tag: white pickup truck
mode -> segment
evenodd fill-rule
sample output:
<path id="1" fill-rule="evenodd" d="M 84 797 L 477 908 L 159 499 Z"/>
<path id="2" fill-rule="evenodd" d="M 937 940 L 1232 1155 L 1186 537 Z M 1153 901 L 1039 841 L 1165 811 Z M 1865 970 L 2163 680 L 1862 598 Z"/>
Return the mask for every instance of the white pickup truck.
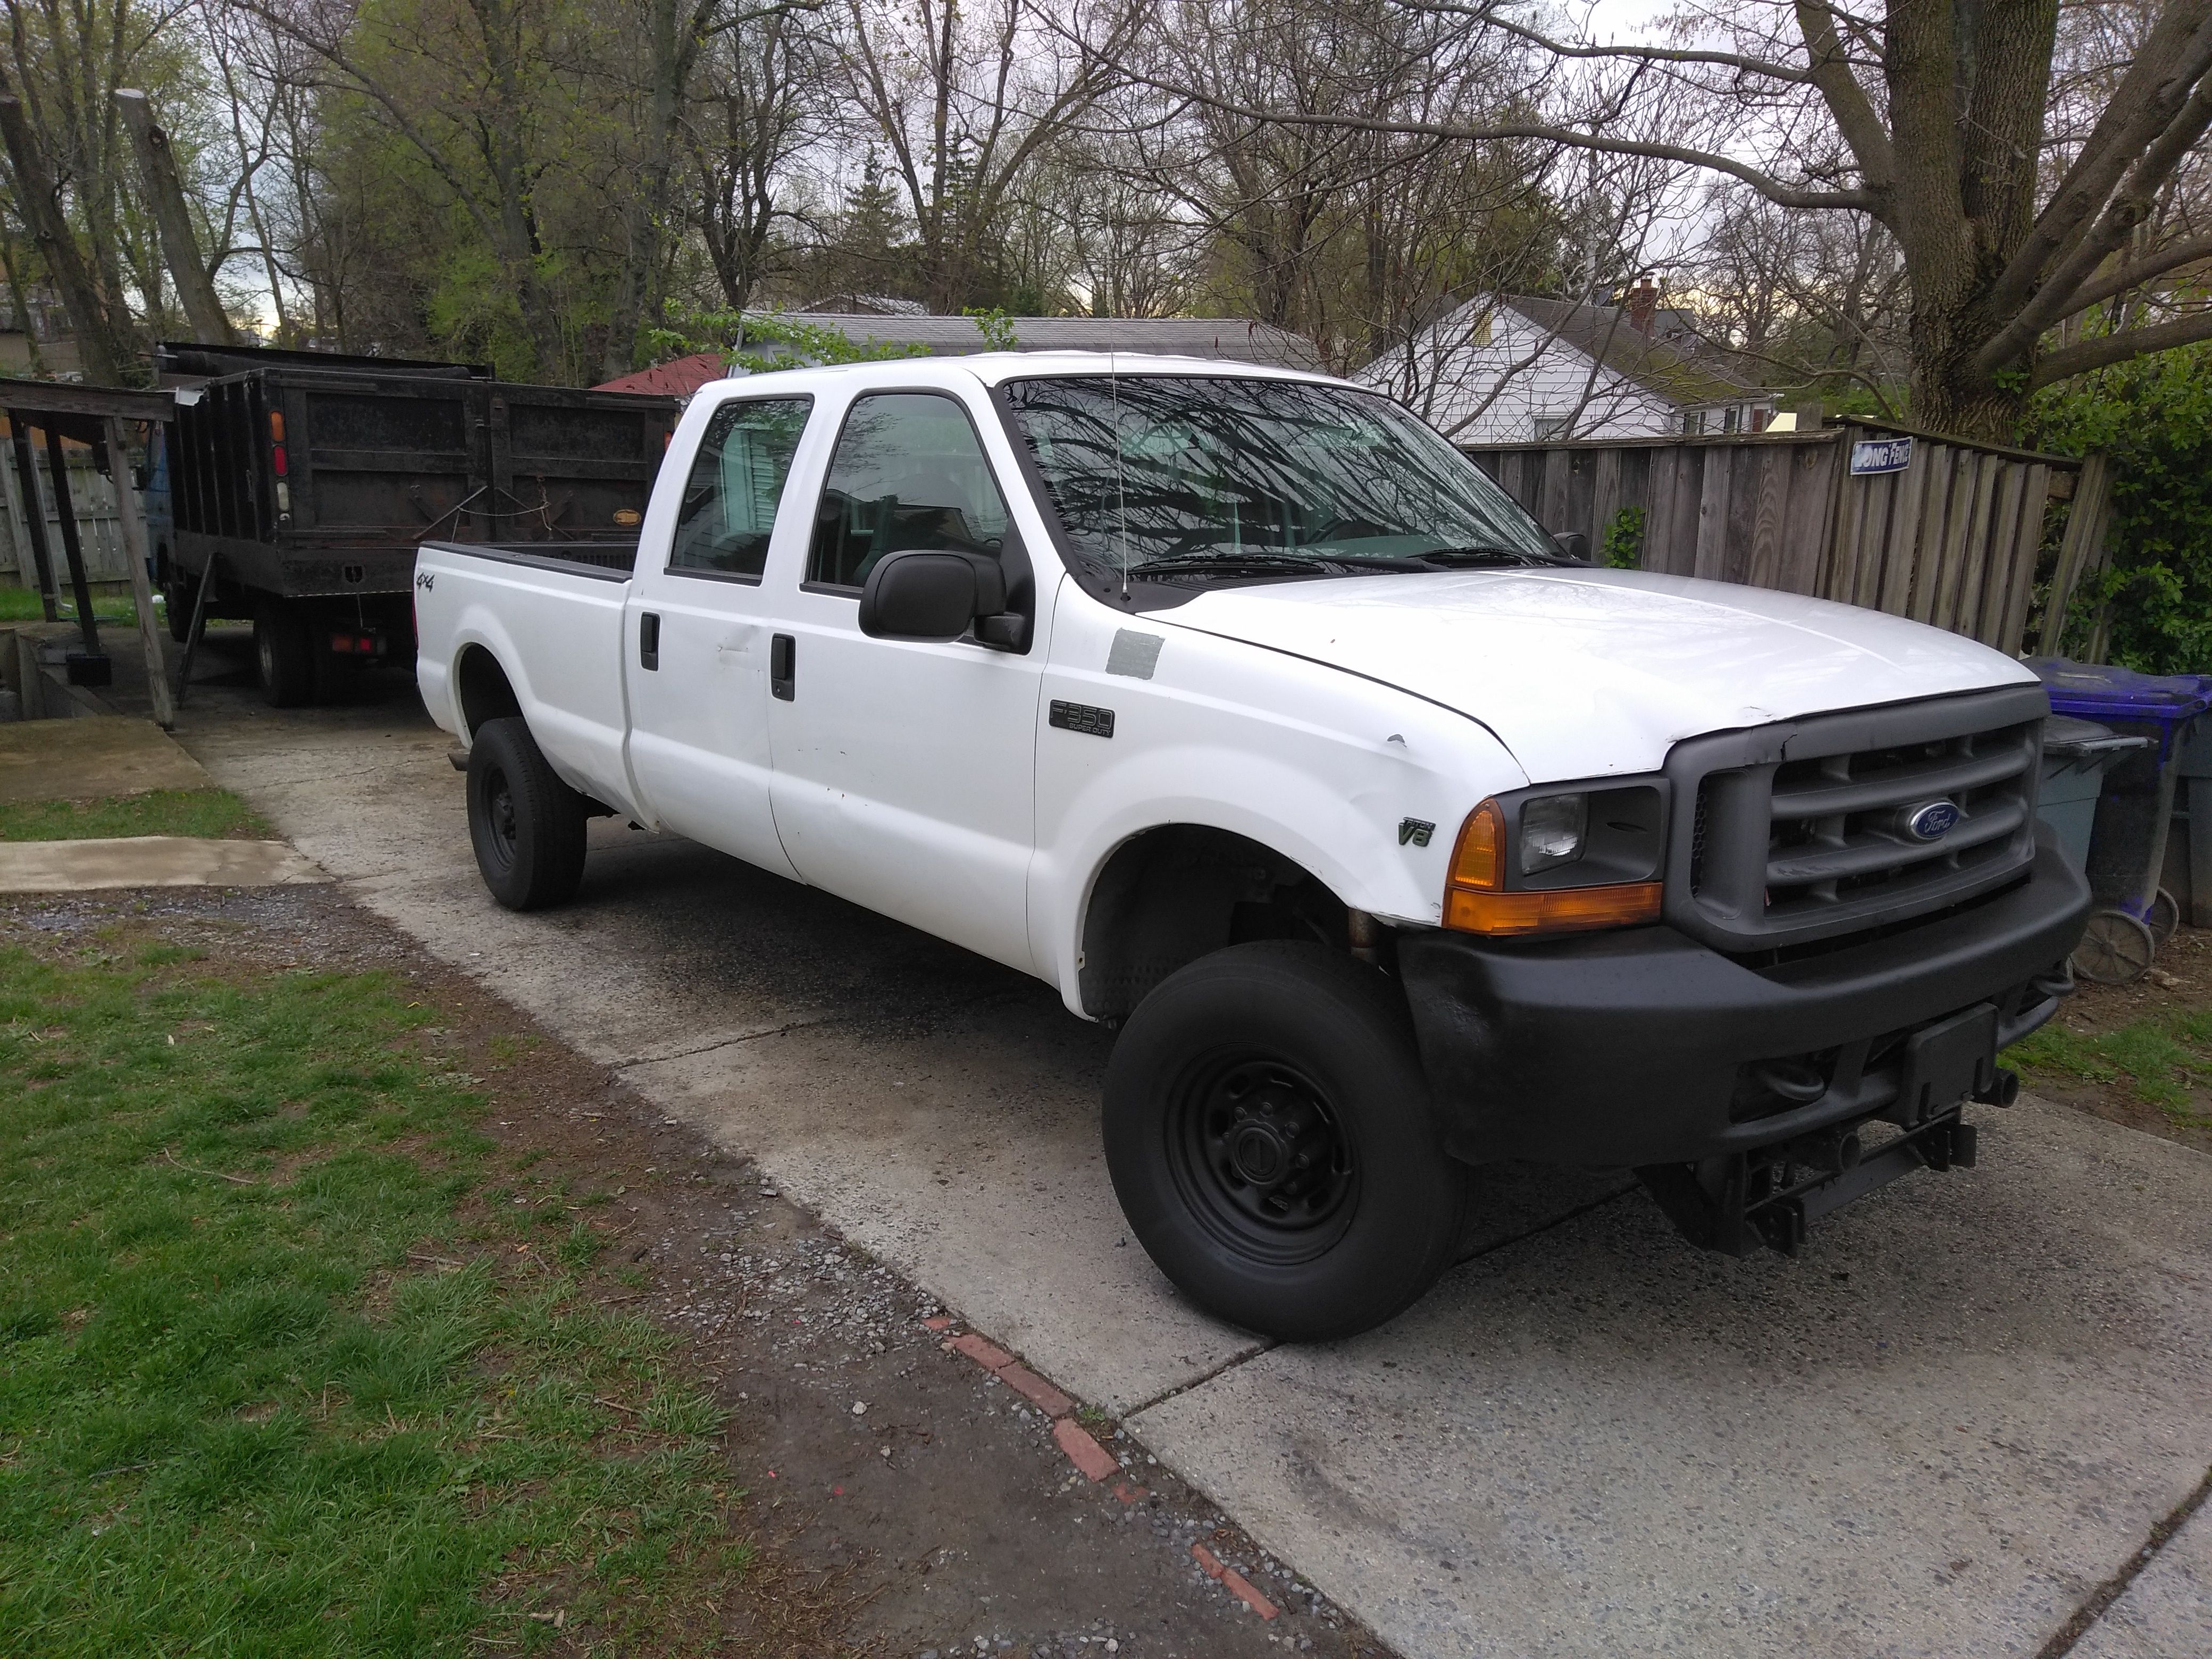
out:
<path id="1" fill-rule="evenodd" d="M 2035 819 L 2044 690 L 2018 663 L 1972 642 L 1891 617 L 1763 590 L 1590 567 L 1402 407 L 1340 381 L 1237 363 L 1012 353 L 775 373 L 707 386 L 681 418 L 630 556 L 428 543 L 415 574 L 421 691 L 434 718 L 465 744 L 469 817 L 483 879 L 500 902 L 523 910 L 568 899 L 583 878 L 586 818 L 611 812 L 825 890 L 1048 981 L 1074 1015 L 1119 1026 L 1103 1109 L 1109 1170 L 1130 1224 L 1162 1270 L 1194 1300 L 1240 1325 L 1292 1340 L 1345 1335 L 1389 1318 L 1435 1280 L 1469 1222 L 1470 1166 L 1508 1158 L 1633 1169 L 1686 1234 L 1725 1252 L 1800 1249 L 1809 1220 L 1905 1171 L 1974 1162 L 1961 1102 L 2010 1100 L 1996 1053 L 2055 1012 L 2088 899 Z"/>

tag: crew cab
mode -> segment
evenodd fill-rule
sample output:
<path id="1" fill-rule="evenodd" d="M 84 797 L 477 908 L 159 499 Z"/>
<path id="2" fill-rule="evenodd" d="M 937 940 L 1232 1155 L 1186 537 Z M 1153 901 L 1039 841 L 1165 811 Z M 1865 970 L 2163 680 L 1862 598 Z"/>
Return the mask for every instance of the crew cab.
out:
<path id="1" fill-rule="evenodd" d="M 1176 1286 L 1227 1320 L 1291 1340 L 1356 1333 L 1404 1309 L 1455 1259 L 1482 1164 L 1512 1158 L 1633 1170 L 1684 1232 L 1717 1250 L 1802 1249 L 1810 1221 L 1901 1174 L 1975 1162 L 1965 1101 L 2008 1102 L 2017 1084 L 1996 1057 L 2056 1011 L 2088 896 L 2035 819 L 2044 690 L 2019 663 L 1973 642 L 1892 617 L 1769 591 L 1589 566 L 1402 406 L 1326 377 L 1194 360 L 1041 353 L 870 363 L 766 374 L 707 386 L 681 416 L 633 553 L 426 543 L 415 568 L 422 696 L 464 745 L 475 856 L 494 897 L 520 910 L 565 901 L 583 879 L 586 817 L 616 813 L 838 895 L 1049 982 L 1073 1016 L 1117 1026 L 1102 1114 L 1109 1176 L 1134 1233 Z"/>

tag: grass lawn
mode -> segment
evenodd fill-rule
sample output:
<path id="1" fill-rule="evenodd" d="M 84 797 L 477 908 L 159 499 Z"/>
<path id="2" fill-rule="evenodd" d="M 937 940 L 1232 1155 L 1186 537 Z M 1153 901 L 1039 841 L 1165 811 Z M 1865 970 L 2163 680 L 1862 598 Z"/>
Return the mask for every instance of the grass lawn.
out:
<path id="1" fill-rule="evenodd" d="M 2212 1129 L 2212 1115 L 2204 1111 L 2198 1091 L 2212 1081 L 2212 1009 L 2176 1005 L 2100 1031 L 2070 1029 L 2063 1016 L 2006 1050 L 2005 1059 L 2032 1088 L 2061 1083 L 2095 1085 L 2124 1093 L 2158 1112 L 2171 1127 L 2185 1129 Z"/>
<path id="2" fill-rule="evenodd" d="M 160 791 L 82 802 L 50 801 L 0 804 L 0 842 L 45 841 L 155 836 L 267 838 L 270 826 L 229 791 L 210 789 Z"/>
<path id="3" fill-rule="evenodd" d="M 2081 985 L 2050 1024 L 2008 1049 L 2002 1057 L 2036 1091 L 2120 1122 L 2212 1152 L 2212 931 L 2183 926 L 2164 944 L 2153 970 L 2129 986 Z"/>
<path id="4" fill-rule="evenodd" d="M 0 623 L 44 621 L 43 598 L 33 587 L 0 586 Z M 101 624 L 135 627 L 137 620 L 135 600 L 127 594 L 94 594 L 93 615 Z M 65 578 L 59 600 L 59 616 L 62 620 L 75 620 L 77 612 Z"/>
<path id="5" fill-rule="evenodd" d="M 744 1577 L 714 1399 L 674 1373 L 659 1329 L 599 1301 L 630 1268 L 594 1266 L 614 1231 L 589 1199 L 516 1195 L 493 1143 L 474 1131 L 480 1098 L 437 1053 L 436 1010 L 406 1002 L 387 978 L 224 963 L 113 929 L 34 948 L 0 942 L 0 1653 L 57 1656 L 706 1651 L 718 1648 L 712 1605 Z"/>

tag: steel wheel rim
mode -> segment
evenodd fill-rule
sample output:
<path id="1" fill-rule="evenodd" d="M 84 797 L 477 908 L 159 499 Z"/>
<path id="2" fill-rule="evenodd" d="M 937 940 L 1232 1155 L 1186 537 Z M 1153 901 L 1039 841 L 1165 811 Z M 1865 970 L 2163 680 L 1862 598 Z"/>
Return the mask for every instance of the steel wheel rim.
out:
<path id="1" fill-rule="evenodd" d="M 1291 1267 L 1319 1257 L 1340 1240 L 1352 1221 L 1358 1197 L 1359 1171 L 1352 1141 L 1328 1092 L 1304 1068 L 1278 1055 L 1248 1052 L 1215 1055 L 1188 1070 L 1170 1097 L 1167 1127 L 1169 1160 L 1176 1185 L 1188 1210 L 1218 1243 L 1255 1263 Z"/>
<path id="2" fill-rule="evenodd" d="M 502 769 L 489 769 L 483 783 L 483 818 L 488 848 L 494 862 L 502 869 L 512 867 L 515 860 L 519 837 L 513 790 Z"/>

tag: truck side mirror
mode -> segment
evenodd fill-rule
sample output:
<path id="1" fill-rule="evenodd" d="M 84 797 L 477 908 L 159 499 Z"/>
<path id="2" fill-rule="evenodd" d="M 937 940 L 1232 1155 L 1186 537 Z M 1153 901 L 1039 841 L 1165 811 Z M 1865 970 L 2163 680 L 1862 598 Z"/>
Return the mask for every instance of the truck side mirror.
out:
<path id="1" fill-rule="evenodd" d="M 1551 538 L 1564 556 L 1577 562 L 1585 563 L 1589 562 L 1589 537 L 1584 532 L 1570 532 L 1554 533 Z"/>
<path id="2" fill-rule="evenodd" d="M 952 550 L 905 550 L 885 555 L 870 570 L 860 603 L 859 625 L 869 637 L 945 641 L 960 638 L 979 617 L 994 617 L 1006 610 L 1005 574 L 996 561 L 986 556 Z"/>

